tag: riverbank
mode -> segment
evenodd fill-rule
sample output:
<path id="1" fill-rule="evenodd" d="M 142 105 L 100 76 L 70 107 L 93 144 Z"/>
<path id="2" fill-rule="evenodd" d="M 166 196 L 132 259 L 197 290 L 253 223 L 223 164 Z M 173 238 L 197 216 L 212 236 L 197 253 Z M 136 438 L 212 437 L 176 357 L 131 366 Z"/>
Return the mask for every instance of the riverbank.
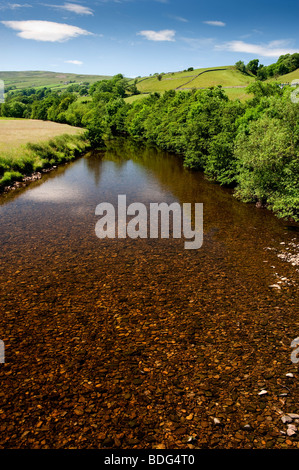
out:
<path id="1" fill-rule="evenodd" d="M 47 121 L 29 120 L 1 120 L 0 125 L 0 192 L 7 192 L 25 186 L 31 182 L 41 178 L 43 173 L 46 173 L 54 169 L 59 165 L 73 160 L 82 154 L 90 145 L 84 134 L 84 129 Z"/>

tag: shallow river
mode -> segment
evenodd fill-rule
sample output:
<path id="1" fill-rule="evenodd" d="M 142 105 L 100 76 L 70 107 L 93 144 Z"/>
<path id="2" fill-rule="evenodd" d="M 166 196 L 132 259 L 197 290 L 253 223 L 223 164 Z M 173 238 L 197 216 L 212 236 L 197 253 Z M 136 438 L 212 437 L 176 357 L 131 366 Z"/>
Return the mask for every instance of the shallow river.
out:
<path id="1" fill-rule="evenodd" d="M 290 343 L 299 336 L 298 297 L 298 225 L 275 218 L 269 211 L 236 201 L 231 191 L 207 181 L 202 174 L 184 170 L 179 158 L 153 149 L 142 149 L 128 142 L 110 144 L 107 152 L 89 155 L 53 171 L 26 188 L 0 197 L 0 310 L 0 337 L 5 343 L 5 364 L 1 364 L 0 413 L 1 447 L 56 448 L 76 447 L 167 448 L 234 448 L 299 447 L 298 434 L 287 436 L 287 424 L 280 419 L 286 413 L 299 413 L 298 386 L 299 364 L 292 361 Z M 153 202 L 203 203 L 203 244 L 199 250 L 184 250 L 184 239 L 98 239 L 95 233 L 96 222 L 95 207 L 103 201 L 116 205 L 119 194 L 127 195 L 127 203 L 142 202 L 147 206 Z"/>

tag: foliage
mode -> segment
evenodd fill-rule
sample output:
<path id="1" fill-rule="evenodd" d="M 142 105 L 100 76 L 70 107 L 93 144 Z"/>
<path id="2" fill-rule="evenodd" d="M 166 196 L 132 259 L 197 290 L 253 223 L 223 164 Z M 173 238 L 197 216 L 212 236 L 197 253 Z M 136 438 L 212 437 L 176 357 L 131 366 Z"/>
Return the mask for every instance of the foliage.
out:
<path id="1" fill-rule="evenodd" d="M 299 53 L 295 53 L 293 54 L 286 54 L 280 56 L 276 63 L 271 64 L 268 66 L 264 66 L 263 64 L 259 64 L 259 60 L 255 59 L 251 60 L 246 66 L 241 60 L 236 63 L 235 66 L 240 72 L 252 74 L 259 80 L 265 80 L 272 77 L 276 77 L 287 74 L 294 71 L 299 68 Z"/>

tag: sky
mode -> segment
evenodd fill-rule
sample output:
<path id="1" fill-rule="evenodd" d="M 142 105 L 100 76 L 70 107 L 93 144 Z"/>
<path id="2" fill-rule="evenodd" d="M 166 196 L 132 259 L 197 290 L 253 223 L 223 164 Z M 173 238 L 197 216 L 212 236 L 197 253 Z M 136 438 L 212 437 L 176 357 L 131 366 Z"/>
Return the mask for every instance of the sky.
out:
<path id="1" fill-rule="evenodd" d="M 253 59 L 259 59 L 262 64 L 267 65 L 276 62 L 280 55 L 299 52 L 299 4 L 298 0 L 284 1 L 270 0 L 232 1 L 158 0 L 72 0 L 68 2 L 57 0 L 52 3 L 46 1 L 4 2 L 0 0 L 0 71 L 41 70 L 84 74 L 113 75 L 120 73 L 127 77 L 145 76 L 156 73 L 180 71 L 190 67 L 196 68 L 232 65 L 241 59 L 246 63 Z"/>

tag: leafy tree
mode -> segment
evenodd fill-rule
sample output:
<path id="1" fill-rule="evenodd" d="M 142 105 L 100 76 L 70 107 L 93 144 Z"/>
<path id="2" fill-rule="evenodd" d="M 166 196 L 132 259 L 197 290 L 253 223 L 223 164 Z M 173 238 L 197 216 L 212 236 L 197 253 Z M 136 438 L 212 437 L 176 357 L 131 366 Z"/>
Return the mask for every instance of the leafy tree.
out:
<path id="1" fill-rule="evenodd" d="M 267 79 L 268 74 L 267 73 L 267 68 L 263 65 L 261 64 L 258 69 L 257 74 L 257 78 L 258 80 L 262 80 L 262 81 Z"/>
<path id="2" fill-rule="evenodd" d="M 239 60 L 240 61 L 236 62 L 235 66 L 237 69 L 238 70 L 242 72 L 242 73 L 246 73 L 246 67 L 243 61 Z"/>
<path id="3" fill-rule="evenodd" d="M 246 69 L 247 72 L 251 72 L 253 75 L 257 75 L 257 73 L 259 65 L 259 59 L 255 59 L 253 60 L 252 60 L 247 64 Z"/>

